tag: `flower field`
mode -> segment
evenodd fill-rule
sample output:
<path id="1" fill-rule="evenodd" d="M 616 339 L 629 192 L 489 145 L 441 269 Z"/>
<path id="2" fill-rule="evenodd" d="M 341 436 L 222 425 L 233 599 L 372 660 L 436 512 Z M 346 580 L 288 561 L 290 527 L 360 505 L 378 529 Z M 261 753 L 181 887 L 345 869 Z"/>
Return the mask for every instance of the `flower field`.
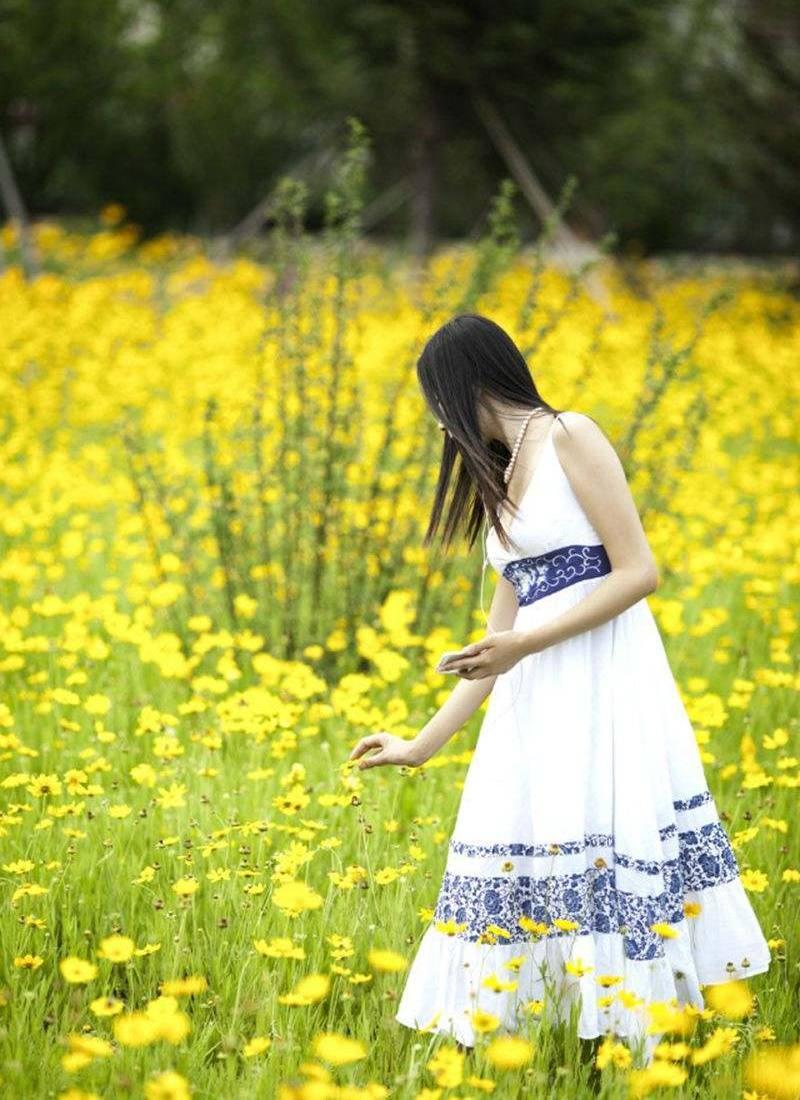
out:
<path id="1" fill-rule="evenodd" d="M 479 241 L 438 251 L 420 273 L 378 247 L 361 246 L 346 220 L 318 247 L 281 221 L 266 258 L 219 257 L 197 240 L 169 236 L 141 243 L 119 208 L 106 207 L 102 224 L 84 233 L 47 221 L 35 226 L 42 271 L 29 281 L 13 263 L 0 272 L 0 899 L 0 1081 L 9 1096 L 91 1100 L 96 1097 L 465 1100 L 483 1095 L 580 1098 L 658 1095 L 782 1100 L 800 1095 L 798 910 L 800 893 L 797 601 L 800 506 L 796 421 L 800 327 L 798 288 L 755 266 L 636 263 L 598 268 L 610 309 L 578 279 L 509 244 L 496 226 Z M 413 1032 L 393 1020 L 406 969 L 433 910 L 459 794 L 481 713 L 421 768 L 356 770 L 346 757 L 360 736 L 381 729 L 413 737 L 453 686 L 433 669 L 439 654 L 482 636 L 480 546 L 422 547 L 442 442 L 416 385 L 415 360 L 428 333 L 456 311 L 490 314 L 517 339 L 548 402 L 594 415 L 619 451 L 662 575 L 652 606 L 701 749 L 707 775 L 774 958 L 769 973 L 710 990 L 705 1011 L 643 1005 L 666 1035 L 651 1068 L 638 1069 L 611 1035 L 591 1065 L 581 1060 L 577 1037 L 549 1022 L 546 1005 L 530 1004 L 519 1034 L 504 1035 L 484 1013 L 479 1048 L 467 1056 L 436 1030 Z M 607 984 L 609 999 L 626 991 L 574 966 L 568 980 Z M 6 258 L 15 256 L 15 230 L 1 230 Z"/>

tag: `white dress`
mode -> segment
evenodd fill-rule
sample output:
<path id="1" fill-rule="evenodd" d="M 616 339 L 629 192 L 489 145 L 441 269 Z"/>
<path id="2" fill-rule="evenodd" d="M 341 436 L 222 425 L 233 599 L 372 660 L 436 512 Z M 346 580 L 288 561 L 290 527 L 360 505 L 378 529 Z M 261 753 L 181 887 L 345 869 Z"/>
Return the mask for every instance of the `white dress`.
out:
<path id="1" fill-rule="evenodd" d="M 411 1028 L 446 1032 L 467 1046 L 476 1043 L 470 1016 L 478 1008 L 500 1018 L 500 1032 L 518 1032 L 531 1019 L 525 1003 L 544 999 L 552 1017 L 569 1020 L 569 1004 L 578 1001 L 578 1035 L 585 1039 L 611 1032 L 639 1051 L 647 1065 L 660 1034 L 647 1035 L 647 1002 L 672 1000 L 703 1007 L 701 986 L 762 973 L 770 966 L 770 951 L 739 876 L 737 860 L 708 789 L 698 746 L 648 603 L 644 597 L 611 620 L 527 656 L 496 679 L 466 775 L 434 916 L 424 933 L 406 979 L 395 1019 Z M 554 419 L 514 520 L 504 523 L 519 552 L 507 552 L 492 527 L 486 541 L 488 561 L 515 586 L 519 603 L 514 628 L 527 629 L 557 617 L 599 586 L 611 567 L 603 545 L 572 489 L 553 444 Z M 487 978 L 517 986 L 498 990 L 482 984 Z M 666 925 L 678 935 L 665 938 L 653 925 Z M 557 919 L 576 922 L 577 930 L 553 925 Z M 686 902 L 699 904 L 698 914 L 686 916 Z M 605 987 L 597 980 L 604 975 L 621 979 Z M 583 974 L 564 970 L 570 960 Z"/>

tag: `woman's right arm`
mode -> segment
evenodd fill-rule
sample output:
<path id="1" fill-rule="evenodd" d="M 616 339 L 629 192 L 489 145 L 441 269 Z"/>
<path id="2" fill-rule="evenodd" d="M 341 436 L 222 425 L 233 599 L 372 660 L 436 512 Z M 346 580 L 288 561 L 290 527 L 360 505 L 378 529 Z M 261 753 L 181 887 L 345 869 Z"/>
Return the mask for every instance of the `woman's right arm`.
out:
<path id="1" fill-rule="evenodd" d="M 497 677 L 491 676 L 472 680 L 462 679 L 454 688 L 449 697 L 408 745 L 414 766 L 425 762 L 463 726 L 490 693 Z M 518 602 L 515 589 L 507 579 L 500 574 L 489 610 L 487 631 L 498 632 L 512 629 L 518 609 Z"/>

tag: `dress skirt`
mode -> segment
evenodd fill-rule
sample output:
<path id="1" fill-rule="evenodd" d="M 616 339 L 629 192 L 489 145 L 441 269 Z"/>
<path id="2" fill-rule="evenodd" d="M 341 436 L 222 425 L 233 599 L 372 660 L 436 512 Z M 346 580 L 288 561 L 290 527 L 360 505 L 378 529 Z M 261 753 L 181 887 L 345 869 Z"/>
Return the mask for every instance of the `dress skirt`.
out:
<path id="1" fill-rule="evenodd" d="M 611 1034 L 641 1047 L 648 1063 L 660 1035 L 648 1032 L 647 1003 L 673 1000 L 703 1007 L 702 987 L 767 971 L 771 953 L 739 876 L 739 866 L 706 782 L 698 745 L 647 599 L 641 599 L 611 620 L 525 657 L 495 681 L 465 779 L 434 916 L 423 935 L 405 983 L 395 1018 L 408 1027 L 449 1033 L 465 1045 L 476 1043 L 472 1014 L 479 1009 L 499 1018 L 502 1031 L 520 1032 L 544 1005 L 554 1018 L 567 1019 L 573 1003 L 580 1038 Z M 546 595 L 520 606 L 514 628 L 527 629 L 564 612 L 604 579 L 589 567 Z"/>

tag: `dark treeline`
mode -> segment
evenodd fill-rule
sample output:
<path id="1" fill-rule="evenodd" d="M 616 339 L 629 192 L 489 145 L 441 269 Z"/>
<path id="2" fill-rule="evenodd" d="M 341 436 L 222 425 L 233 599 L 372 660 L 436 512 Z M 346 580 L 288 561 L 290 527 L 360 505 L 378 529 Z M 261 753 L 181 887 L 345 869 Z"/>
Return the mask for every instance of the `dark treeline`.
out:
<path id="1" fill-rule="evenodd" d="M 437 239 L 472 235 L 501 176 L 527 174 L 529 190 L 554 199 L 570 174 L 579 182 L 569 220 L 579 233 L 595 239 L 614 229 L 622 247 L 647 252 L 670 249 L 752 253 L 791 253 L 800 244 L 800 43 L 796 0 L 532 0 L 449 2 L 438 0 L 108 0 L 7 0 L 0 10 L 0 125 L 9 160 L 31 216 L 94 214 L 105 202 L 121 202 L 147 234 L 167 229 L 224 234 L 243 222 L 286 173 L 304 178 L 310 186 L 312 219 L 320 219 L 326 171 L 350 114 L 362 120 L 373 142 L 366 230 L 426 249 Z M 533 201 L 526 215 L 534 232 L 542 214 Z"/>

